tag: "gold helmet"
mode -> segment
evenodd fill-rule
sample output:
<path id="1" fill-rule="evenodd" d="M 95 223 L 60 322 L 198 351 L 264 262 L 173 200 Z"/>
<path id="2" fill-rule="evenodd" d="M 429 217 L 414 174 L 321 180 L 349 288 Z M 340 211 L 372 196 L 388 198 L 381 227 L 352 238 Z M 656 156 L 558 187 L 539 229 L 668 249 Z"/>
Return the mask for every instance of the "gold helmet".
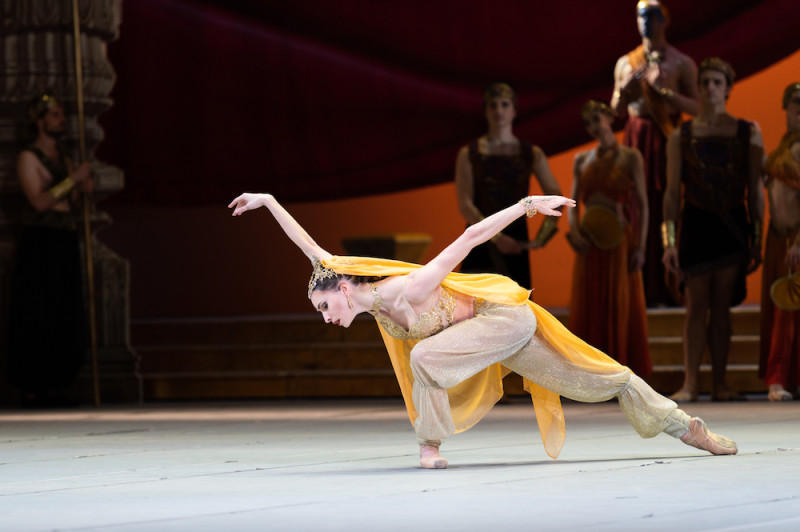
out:
<path id="1" fill-rule="evenodd" d="M 782 107 L 784 110 L 787 109 L 788 105 L 792 98 L 794 92 L 800 91 L 800 82 L 792 83 L 785 88 L 783 95 L 782 103 Z"/>
<path id="2" fill-rule="evenodd" d="M 582 107 L 580 113 L 582 119 L 584 119 L 589 115 L 594 112 L 605 114 L 614 118 L 615 114 L 614 112 L 607 103 L 599 100 L 588 100 Z"/>
<path id="3" fill-rule="evenodd" d="M 772 284 L 770 291 L 771 298 L 776 306 L 784 310 L 792 311 L 800 309 L 800 270 L 777 280 Z"/>
<path id="4" fill-rule="evenodd" d="M 722 73 L 725 77 L 729 88 L 730 86 L 731 88 L 735 80 L 735 71 L 729 63 L 717 57 L 710 57 L 702 60 L 698 68 L 698 77 L 703 72 L 707 70 L 713 70 Z"/>
<path id="5" fill-rule="evenodd" d="M 43 117 L 46 112 L 55 106 L 59 106 L 63 107 L 62 103 L 54 95 L 51 91 L 45 91 L 35 96 L 30 102 L 28 110 L 31 121 L 35 121 Z"/>
<path id="6" fill-rule="evenodd" d="M 485 108 L 493 98 L 507 98 L 511 101 L 515 109 L 518 107 L 517 95 L 514 89 L 508 84 L 501 82 L 496 82 L 489 85 L 484 91 L 483 98 Z"/>
<path id="7" fill-rule="evenodd" d="M 652 4 L 646 0 L 638 0 L 636 8 L 637 14 L 641 16 L 645 14 L 650 11 L 658 12 L 660 14 L 662 21 L 667 22 L 669 21 L 669 13 L 666 7 L 660 1 L 654 4 Z"/>

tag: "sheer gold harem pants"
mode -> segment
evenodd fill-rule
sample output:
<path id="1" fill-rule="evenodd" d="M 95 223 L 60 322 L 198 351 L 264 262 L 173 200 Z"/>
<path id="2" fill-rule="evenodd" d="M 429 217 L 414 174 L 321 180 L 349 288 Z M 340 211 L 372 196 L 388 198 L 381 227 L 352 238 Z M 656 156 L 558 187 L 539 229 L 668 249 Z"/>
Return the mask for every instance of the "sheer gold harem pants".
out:
<path id="1" fill-rule="evenodd" d="M 413 401 L 418 414 L 415 424 L 415 430 L 420 443 L 438 446 L 441 441 L 455 431 L 450 409 L 447 390 L 494 363 L 499 363 L 529 380 L 564 397 L 581 402 L 601 402 L 616 397 L 628 421 L 642 437 L 652 437 L 663 431 L 675 437 L 683 436 L 690 419 L 674 402 L 659 394 L 625 366 L 616 365 L 608 369 L 585 368 L 574 363 L 557 351 L 537 332 L 536 317 L 527 305 L 517 306 L 489 304 L 476 316 L 452 326 L 435 335 L 421 341 L 412 349 L 410 363 L 414 378 Z"/>

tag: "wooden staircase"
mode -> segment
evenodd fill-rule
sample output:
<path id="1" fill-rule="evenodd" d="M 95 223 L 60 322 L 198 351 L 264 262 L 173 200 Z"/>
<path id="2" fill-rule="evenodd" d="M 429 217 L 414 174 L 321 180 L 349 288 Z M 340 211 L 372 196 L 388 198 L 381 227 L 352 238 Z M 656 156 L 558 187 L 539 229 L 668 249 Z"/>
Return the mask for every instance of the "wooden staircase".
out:
<path id="1" fill-rule="evenodd" d="M 133 347 L 141 358 L 144 399 L 149 400 L 259 398 L 377 397 L 399 396 L 400 392 L 374 320 L 367 317 L 359 318 L 347 329 L 324 324 L 318 314 L 215 318 L 160 319 L 134 320 L 131 327 Z M 653 373 L 647 380 L 660 393 L 671 393 L 681 385 L 683 372 L 682 333 L 684 309 L 650 309 L 648 316 Z M 728 381 L 733 388 L 745 392 L 765 392 L 765 387 L 757 375 L 759 331 L 759 310 L 757 305 L 733 309 L 733 338 L 728 369 Z M 521 379 L 511 374 L 504 382 L 508 395 L 523 394 Z M 701 368 L 701 394 L 710 392 L 710 366 L 705 362 Z M 556 311 L 556 316 L 563 321 L 567 315 L 566 311 Z"/>
<path id="2" fill-rule="evenodd" d="M 132 342 L 141 359 L 144 399 L 288 398 L 293 397 L 372 397 L 397 395 L 400 391 L 373 319 L 358 319 L 347 329 L 324 324 L 319 315 L 266 316 L 226 318 L 139 320 L 132 321 Z"/>
<path id="3" fill-rule="evenodd" d="M 685 316 L 685 311 L 681 308 L 648 310 L 648 327 L 653 373 L 647 380 L 660 393 L 670 393 L 681 387 L 683 380 L 683 345 L 682 334 Z M 756 305 L 746 305 L 732 309 L 732 336 L 727 369 L 727 381 L 732 389 L 750 393 L 766 393 L 763 380 L 758 377 L 758 367 L 760 343 L 760 308 Z M 711 368 L 707 351 L 700 371 L 700 385 L 701 393 L 711 393 Z"/>

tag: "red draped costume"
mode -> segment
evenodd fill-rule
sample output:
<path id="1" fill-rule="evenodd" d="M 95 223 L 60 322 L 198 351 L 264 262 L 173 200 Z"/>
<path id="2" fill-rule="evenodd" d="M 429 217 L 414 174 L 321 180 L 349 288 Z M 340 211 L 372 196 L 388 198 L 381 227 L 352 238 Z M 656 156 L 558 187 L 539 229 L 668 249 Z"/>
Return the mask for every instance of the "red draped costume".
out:
<path id="1" fill-rule="evenodd" d="M 759 375 L 765 378 L 765 385 L 779 384 L 786 388 L 795 388 L 800 382 L 800 363 L 800 310 L 792 311 L 783 310 L 775 306 L 770 295 L 770 288 L 773 282 L 789 273 L 785 260 L 788 242 L 793 242 L 800 228 L 796 227 L 788 231 L 779 231 L 770 224 L 767 234 L 762 276 L 761 327 L 761 346 Z M 800 131 L 785 134 L 778 147 L 767 159 L 766 169 L 769 181 L 775 179 L 800 192 L 800 163 L 793 158 L 790 146 L 800 141 Z"/>
<path id="2" fill-rule="evenodd" d="M 643 156 L 649 211 L 648 236 L 645 252 L 645 262 L 642 272 L 647 304 L 653 306 L 674 304 L 676 295 L 668 288 L 666 280 L 667 275 L 662 262 L 663 248 L 658 237 L 663 216 L 663 196 L 666 185 L 666 138 L 680 120 L 680 114 L 669 114 L 663 97 L 648 84 L 646 80 L 642 80 L 642 95 L 650 116 L 629 116 L 624 128 L 623 145 L 638 149 Z M 643 45 L 628 54 L 629 65 L 635 70 L 642 67 L 646 61 Z M 634 231 L 634 238 L 638 238 L 638 209 L 634 202 L 630 204 L 631 212 L 630 221 Z"/>
<path id="3" fill-rule="evenodd" d="M 573 274 L 572 295 L 569 319 L 569 329 L 576 335 L 631 369 L 640 376 L 647 376 L 653 371 L 649 351 L 646 308 L 641 271 L 629 272 L 629 255 L 637 247 L 637 239 L 630 223 L 626 220 L 622 227 L 623 235 L 622 241 L 614 249 L 603 249 L 593 246 L 585 256 L 577 255 Z M 619 203 L 619 211 L 629 203 L 634 189 L 634 181 L 619 166 L 614 164 L 618 150 L 612 150 L 585 166 L 579 178 L 583 202 L 598 191 Z"/>

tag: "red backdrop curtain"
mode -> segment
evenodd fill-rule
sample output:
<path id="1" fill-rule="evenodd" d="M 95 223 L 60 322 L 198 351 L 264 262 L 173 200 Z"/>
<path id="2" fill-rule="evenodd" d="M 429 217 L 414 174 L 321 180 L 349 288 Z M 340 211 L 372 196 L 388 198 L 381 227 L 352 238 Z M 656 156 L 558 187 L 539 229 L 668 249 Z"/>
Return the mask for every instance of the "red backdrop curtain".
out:
<path id="1" fill-rule="evenodd" d="M 271 191 L 283 201 L 318 200 L 390 192 L 450 181 L 457 148 L 485 131 L 480 93 L 488 83 L 504 79 L 518 90 L 520 106 L 515 132 L 552 153 L 587 140 L 577 112 L 587 98 L 610 99 L 615 59 L 641 42 L 636 29 L 635 1 L 427 0 L 379 1 L 361 0 L 125 0 L 120 39 L 108 49 L 119 78 L 112 94 L 116 105 L 101 118 L 107 134 L 98 156 L 126 170 L 127 190 L 109 201 L 117 203 L 160 205 L 220 204 L 243 190 Z M 798 0 L 671 0 L 667 3 L 673 19 L 667 34 L 671 43 L 697 60 L 714 55 L 729 60 L 742 78 L 797 50 Z"/>

